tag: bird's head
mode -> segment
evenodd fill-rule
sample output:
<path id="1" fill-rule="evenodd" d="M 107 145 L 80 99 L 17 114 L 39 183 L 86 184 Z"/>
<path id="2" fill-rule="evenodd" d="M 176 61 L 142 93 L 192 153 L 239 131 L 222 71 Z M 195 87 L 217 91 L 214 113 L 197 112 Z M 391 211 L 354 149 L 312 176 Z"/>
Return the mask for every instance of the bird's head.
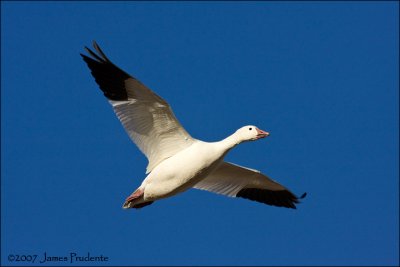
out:
<path id="1" fill-rule="evenodd" d="M 253 125 L 250 125 L 242 127 L 236 131 L 236 135 L 241 142 L 246 141 L 252 141 L 269 136 L 269 132 L 268 132 L 261 130 L 255 126 Z"/>

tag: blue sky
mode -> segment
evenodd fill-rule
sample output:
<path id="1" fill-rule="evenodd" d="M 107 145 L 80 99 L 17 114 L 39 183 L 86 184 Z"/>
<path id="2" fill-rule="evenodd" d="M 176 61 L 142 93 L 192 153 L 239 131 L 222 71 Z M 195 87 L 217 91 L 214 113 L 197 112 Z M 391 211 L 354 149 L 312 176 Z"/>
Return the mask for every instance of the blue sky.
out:
<path id="1" fill-rule="evenodd" d="M 1 241 L 1 265 L 30 265 L 24 262 L 9 262 L 8 255 L 64 256 L 73 253 L 109 256 L 108 265 L 399 265 L 399 75 L 398 2 L 220 2 L 150 3 L 136 2 L 1 2 L 1 42 Z M 242 144 L 226 156 L 228 161 L 260 170 L 298 194 L 308 192 L 307 198 L 294 210 L 279 208 L 194 190 L 158 202 L 141 210 L 122 210 L 123 200 L 142 182 L 147 161 L 128 137 L 79 56 L 85 46 L 90 46 L 95 39 L 112 61 L 155 91 L 170 103 L 177 117 L 192 136 L 207 141 L 220 140 L 244 125 L 252 124 L 271 132 L 271 136 L 260 141 Z"/>

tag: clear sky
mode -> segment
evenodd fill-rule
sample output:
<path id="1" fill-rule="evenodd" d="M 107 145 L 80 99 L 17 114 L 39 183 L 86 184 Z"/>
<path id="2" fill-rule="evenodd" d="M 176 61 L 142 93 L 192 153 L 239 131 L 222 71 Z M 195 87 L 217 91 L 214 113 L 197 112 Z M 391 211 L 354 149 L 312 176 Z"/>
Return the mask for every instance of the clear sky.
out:
<path id="1" fill-rule="evenodd" d="M 9 261 L 9 255 L 37 255 L 36 266 L 45 252 L 50 256 L 67 256 L 71 253 L 108 256 L 108 262 L 75 263 L 82 265 L 399 265 L 399 50 L 399 2 L 217 2 L 170 2 L 166 3 L 154 2 L 2 2 L 1 25 L 1 241 L 1 265 L 30 265 L 25 262 Z M 207 141 L 220 140 L 244 125 L 254 124 L 272 134 L 268 138 L 240 145 L 227 156 L 228 161 L 260 170 L 298 194 L 309 193 L 296 210 L 273 207 L 241 199 L 235 199 L 193 189 L 139 210 L 122 210 L 122 202 L 144 179 L 147 160 L 130 140 L 79 55 L 95 39 L 113 62 L 148 86 L 169 102 L 179 120 L 193 137 Z M 54 262 L 46 265 L 72 265 L 67 262 Z"/>

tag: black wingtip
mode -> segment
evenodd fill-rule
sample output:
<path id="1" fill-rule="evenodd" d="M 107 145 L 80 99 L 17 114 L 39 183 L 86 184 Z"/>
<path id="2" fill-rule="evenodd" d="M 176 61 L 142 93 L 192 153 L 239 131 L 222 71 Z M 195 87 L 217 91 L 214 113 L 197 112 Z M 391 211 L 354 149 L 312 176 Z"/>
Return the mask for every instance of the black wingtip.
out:
<path id="1" fill-rule="evenodd" d="M 128 99 L 127 90 L 125 87 L 125 81 L 131 77 L 126 73 L 113 64 L 105 55 L 95 41 L 93 41 L 94 48 L 97 54 L 89 48 L 85 46 L 85 49 L 89 55 L 80 54 L 85 62 L 86 62 L 96 82 L 105 95 L 109 100 L 118 101 L 124 101 Z"/>
<path id="2" fill-rule="evenodd" d="M 244 188 L 239 191 L 236 195 L 236 197 L 239 197 L 262 203 L 269 205 L 280 207 L 284 207 L 293 209 L 297 209 L 296 204 L 301 203 L 298 201 L 306 195 L 304 194 L 299 198 L 287 190 L 280 190 L 276 191 L 272 190 L 257 188 Z"/>
<path id="3" fill-rule="evenodd" d="M 80 53 L 80 55 L 86 63 L 89 63 L 91 61 L 95 61 L 93 59 L 84 54 Z"/>
<path id="4" fill-rule="evenodd" d="M 307 196 L 307 192 L 305 192 L 298 198 L 301 199 L 302 199 L 306 197 Z"/>
<path id="5" fill-rule="evenodd" d="M 108 59 L 104 58 L 102 58 L 92 51 L 92 50 L 85 46 L 86 47 L 84 47 L 87 52 L 94 58 L 98 61 L 102 63 L 104 63 L 108 60 L 109 61 Z"/>
<path id="6" fill-rule="evenodd" d="M 93 40 L 93 45 L 94 49 L 98 52 L 105 61 L 111 62 L 105 54 L 95 40 L 94 42 Z"/>

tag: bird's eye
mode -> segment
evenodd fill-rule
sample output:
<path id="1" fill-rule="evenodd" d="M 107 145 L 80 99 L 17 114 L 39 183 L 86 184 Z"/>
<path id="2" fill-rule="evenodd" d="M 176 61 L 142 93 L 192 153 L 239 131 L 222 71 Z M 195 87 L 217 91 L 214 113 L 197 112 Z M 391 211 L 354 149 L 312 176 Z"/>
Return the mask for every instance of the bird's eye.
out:
<path id="1" fill-rule="evenodd" d="M 251 126 L 249 129 L 250 130 L 252 130 Z"/>

